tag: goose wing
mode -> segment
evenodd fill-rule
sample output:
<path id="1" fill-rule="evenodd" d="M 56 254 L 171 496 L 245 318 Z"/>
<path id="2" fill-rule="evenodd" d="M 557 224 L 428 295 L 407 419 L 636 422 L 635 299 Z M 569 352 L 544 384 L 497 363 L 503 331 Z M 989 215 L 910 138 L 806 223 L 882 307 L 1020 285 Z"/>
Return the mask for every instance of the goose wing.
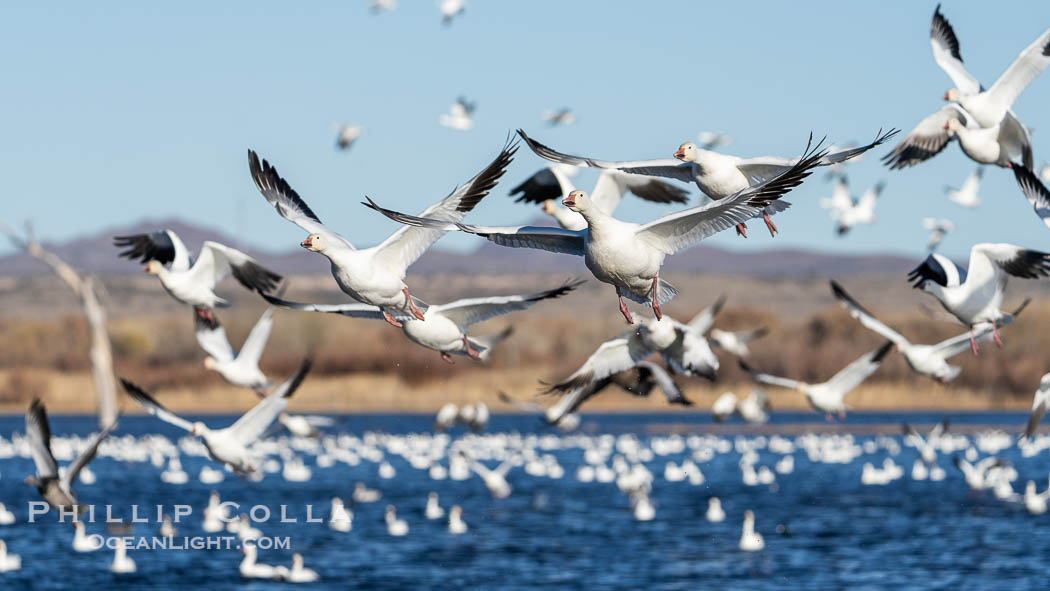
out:
<path id="1" fill-rule="evenodd" d="M 254 365 L 258 364 L 271 332 L 273 325 L 273 308 L 269 307 L 264 312 L 250 331 L 237 356 L 238 358 L 248 361 Z"/>
<path id="2" fill-rule="evenodd" d="M 114 237 L 114 246 L 128 249 L 118 254 L 119 256 L 131 259 L 139 259 L 143 264 L 154 259 L 164 264 L 171 263 L 171 271 L 184 271 L 189 269 L 193 262 L 188 250 L 176 233 L 170 230 L 165 230 L 149 233 Z"/>
<path id="3" fill-rule="evenodd" d="M 94 435 L 87 445 L 67 468 L 62 478 L 62 485 L 66 490 L 70 489 L 73 482 L 75 482 L 79 474 L 86 465 L 94 458 L 101 443 L 117 426 L 117 422 L 115 420 L 107 427 Z"/>
<path id="4" fill-rule="evenodd" d="M 44 405 L 38 398 L 33 398 L 25 416 L 26 432 L 29 443 L 31 455 L 34 461 L 39 479 L 52 478 L 58 478 L 58 466 L 50 448 L 51 436 L 48 419 Z"/>
<path id="5" fill-rule="evenodd" d="M 134 400 L 148 413 L 168 423 L 190 432 L 194 431 L 192 423 L 169 411 L 144 390 L 128 380 L 121 378 L 120 380 L 125 390 L 133 400 Z"/>
<path id="6" fill-rule="evenodd" d="M 802 382 L 772 375 L 756 371 L 742 359 L 739 362 L 740 367 L 746 372 L 755 380 L 759 382 L 791 389 L 800 390 L 805 384 Z"/>
<path id="7" fill-rule="evenodd" d="M 464 299 L 447 304 L 430 307 L 429 312 L 437 313 L 449 319 L 464 331 L 472 324 L 515 311 L 524 310 L 542 300 L 558 298 L 572 291 L 586 281 L 573 281 L 556 288 L 534 293 L 514 295 Z"/>
<path id="8" fill-rule="evenodd" d="M 641 175 L 669 178 L 689 183 L 695 182 L 696 172 L 696 164 L 684 162 L 671 158 L 650 160 L 628 161 L 607 161 L 571 155 L 559 152 L 529 137 L 523 130 L 519 129 L 517 133 L 534 153 L 550 161 L 579 166 L 607 169 L 616 169 L 629 173 Z"/>
<path id="9" fill-rule="evenodd" d="M 1015 178 L 1025 197 L 1032 206 L 1037 216 L 1042 220 L 1044 224 L 1050 227 L 1050 191 L 1030 169 L 1023 166 L 1015 165 L 1012 168 Z"/>
<path id="10" fill-rule="evenodd" d="M 237 355 L 229 341 L 224 327 L 214 314 L 207 318 L 195 311 L 194 315 L 195 329 L 195 337 L 200 347 L 209 355 L 218 361 L 223 362 L 233 361 Z"/>
<path id="11" fill-rule="evenodd" d="M 1042 376 L 1039 386 L 1034 396 L 1032 408 L 1024 433 L 1025 437 L 1029 437 L 1034 433 L 1047 409 L 1050 404 L 1050 372 Z"/>
<path id="12" fill-rule="evenodd" d="M 333 313 L 351 317 L 359 318 L 382 319 L 383 315 L 381 310 L 375 306 L 359 303 L 335 304 L 315 304 L 294 302 L 281 299 L 267 294 L 263 294 L 264 299 L 272 305 L 277 307 L 307 311 Z"/>
<path id="13" fill-rule="evenodd" d="M 975 94 L 981 91 L 980 83 L 966 70 L 961 56 L 959 41 L 951 25 L 941 12 L 938 4 L 932 19 L 930 31 L 930 42 L 935 62 L 952 80 L 956 88 L 965 94 Z"/>
<path id="14" fill-rule="evenodd" d="M 838 392 L 849 392 L 870 376 L 880 366 L 883 359 L 894 345 L 893 341 L 889 340 L 878 348 L 862 356 L 848 365 L 833 376 L 826 384 Z"/>
<path id="15" fill-rule="evenodd" d="M 862 325 L 888 339 L 899 346 L 906 346 L 910 344 L 907 339 L 880 321 L 849 294 L 835 281 L 831 279 L 830 283 L 834 296 L 853 318 L 859 321 Z"/>
<path id="16" fill-rule="evenodd" d="M 189 271 L 195 280 L 206 285 L 213 286 L 231 274 L 246 288 L 262 293 L 272 291 L 281 280 L 281 276 L 265 268 L 252 258 L 239 250 L 211 241 L 204 241 L 200 255 Z"/>
<path id="17" fill-rule="evenodd" d="M 602 344 L 585 362 L 582 366 L 566 379 L 549 387 L 546 393 L 567 392 L 588 387 L 616 373 L 630 369 L 649 356 L 653 352 L 643 342 L 635 330 L 630 330 Z"/>
<path id="18" fill-rule="evenodd" d="M 311 358 L 305 358 L 299 368 L 292 376 L 259 402 L 227 429 L 231 436 L 245 446 L 250 445 L 263 433 L 284 409 L 287 404 L 287 400 L 296 390 L 302 382 L 310 368 L 312 362 Z"/>
<path id="19" fill-rule="evenodd" d="M 990 104 L 1003 111 L 1007 111 L 1032 80 L 1042 72 L 1050 63 L 1050 29 L 1046 29 L 1034 42 L 1024 49 L 996 81 L 986 92 Z"/>
<path id="20" fill-rule="evenodd" d="M 931 158 L 940 153 L 953 138 L 945 128 L 945 124 L 951 119 L 956 119 L 964 125 L 970 125 L 971 117 L 962 107 L 955 103 L 949 103 L 921 120 L 898 144 L 891 152 L 882 157 L 883 163 L 891 169 L 900 169 L 913 166 Z"/>

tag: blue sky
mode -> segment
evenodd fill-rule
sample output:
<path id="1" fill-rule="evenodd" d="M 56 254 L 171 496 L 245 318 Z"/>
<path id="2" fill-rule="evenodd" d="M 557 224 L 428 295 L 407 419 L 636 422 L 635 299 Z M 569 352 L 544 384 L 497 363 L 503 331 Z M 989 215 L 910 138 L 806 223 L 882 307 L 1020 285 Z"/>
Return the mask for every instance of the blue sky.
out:
<path id="1" fill-rule="evenodd" d="M 430 0 L 402 0 L 397 12 L 373 16 L 361 0 L 342 2 L 21 3 L 7 6 L 0 27 L 0 48 L 7 57 L 0 83 L 0 170 L 4 179 L 4 218 L 11 223 L 32 218 L 44 239 L 62 239 L 148 218 L 180 217 L 220 227 L 250 246 L 281 249 L 295 246 L 304 233 L 278 217 L 257 192 L 248 176 L 246 150 L 253 147 L 276 166 L 327 224 L 364 247 L 382 239 L 396 226 L 358 204 L 366 193 L 388 207 L 417 212 L 471 176 L 497 153 L 509 130 L 520 127 L 557 149 L 608 159 L 668 157 L 678 145 L 705 129 L 729 132 L 734 141 L 725 151 L 743 156 L 798 154 L 810 130 L 837 142 L 869 140 L 881 126 L 908 129 L 939 105 L 950 82 L 931 58 L 927 34 L 934 3 L 810 2 L 803 5 L 783 2 L 593 2 L 472 0 L 465 15 L 446 29 Z M 944 251 L 959 256 L 975 241 L 1007 241 L 1046 250 L 1047 230 L 1032 213 L 1007 170 L 986 170 L 981 207 L 972 213 L 946 200 L 942 187 L 959 184 L 973 167 L 954 144 L 937 158 L 912 170 L 891 172 L 878 163 L 883 147 L 849 170 L 855 191 L 886 179 L 876 223 L 839 240 L 818 201 L 832 192 L 821 174 L 789 195 L 795 207 L 776 218 L 783 234 L 772 240 L 757 227 L 746 242 L 725 232 L 710 242 L 742 249 L 788 247 L 923 254 L 925 234 L 918 221 L 928 214 L 953 219 L 961 229 L 945 241 Z M 987 85 L 1050 23 L 1050 3 L 1000 2 L 994 11 L 982 3 L 946 2 L 943 8 L 959 36 L 966 65 Z M 506 198 L 509 188 L 544 165 L 524 147 L 504 181 L 468 220 L 507 225 L 527 221 L 537 213 Z M 1043 146 L 1050 131 L 1050 74 L 1044 74 L 1019 98 L 1014 110 L 1034 131 L 1036 162 L 1050 158 Z M 460 93 L 479 103 L 473 131 L 460 132 L 440 127 L 435 120 Z M 343 120 L 365 125 L 368 134 L 347 153 L 335 151 L 333 125 Z M 568 128 L 550 129 L 539 119 L 542 109 L 574 107 L 580 120 Z M 670 210 L 630 201 L 617 212 L 624 219 L 644 221 Z M 477 244 L 472 236 L 445 237 L 441 245 L 463 248 Z"/>

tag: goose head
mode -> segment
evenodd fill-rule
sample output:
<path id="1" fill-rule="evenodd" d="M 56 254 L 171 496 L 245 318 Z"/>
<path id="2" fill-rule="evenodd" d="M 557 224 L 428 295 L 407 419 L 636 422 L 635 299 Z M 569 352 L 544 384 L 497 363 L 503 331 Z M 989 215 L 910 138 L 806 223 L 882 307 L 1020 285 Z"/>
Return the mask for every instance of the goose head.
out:
<path id="1" fill-rule="evenodd" d="M 950 102 L 958 102 L 961 97 L 960 91 L 956 88 L 951 88 L 944 93 L 943 100 Z"/>
<path id="2" fill-rule="evenodd" d="M 963 128 L 963 125 L 956 119 L 952 118 L 947 121 L 944 125 L 944 129 L 948 132 L 949 137 L 953 136 L 959 132 L 959 130 Z"/>
<path id="3" fill-rule="evenodd" d="M 934 372 L 934 379 L 942 384 L 946 384 L 956 378 L 961 372 L 961 367 L 949 365 L 946 363 Z"/>
<path id="4" fill-rule="evenodd" d="M 30 475 L 24 479 L 24 483 L 28 485 L 40 488 L 41 484 L 40 480 L 34 475 Z"/>
<path id="5" fill-rule="evenodd" d="M 207 356 L 203 361 L 203 366 L 207 369 L 211 370 L 216 368 L 217 362 L 212 356 Z"/>
<path id="6" fill-rule="evenodd" d="M 300 243 L 300 246 L 308 250 L 315 252 L 323 252 L 327 247 L 325 239 L 319 234 L 314 233 L 310 235 Z"/>
<path id="7" fill-rule="evenodd" d="M 198 436 L 202 435 L 208 431 L 206 425 L 202 422 L 198 421 L 193 423 L 190 432 L 191 435 Z"/>
<path id="8" fill-rule="evenodd" d="M 569 193 L 561 203 L 571 210 L 577 212 L 582 212 L 588 210 L 591 204 L 591 200 L 583 190 L 574 190 Z"/>
<path id="9" fill-rule="evenodd" d="M 163 269 L 163 265 L 159 261 L 155 260 L 151 260 L 147 262 L 144 268 L 145 272 L 152 275 L 159 275 Z"/>
<path id="10" fill-rule="evenodd" d="M 297 570 L 302 569 L 303 565 L 303 559 L 300 553 L 294 553 L 292 558 L 292 562 L 293 568 Z"/>
<path id="11" fill-rule="evenodd" d="M 689 162 L 694 162 L 698 154 L 698 147 L 692 142 L 686 142 L 681 144 L 677 151 L 673 155 L 676 159 Z"/>
<path id="12" fill-rule="evenodd" d="M 553 215 L 556 206 L 553 200 L 546 200 L 542 203 L 541 208 L 544 213 L 549 215 Z"/>

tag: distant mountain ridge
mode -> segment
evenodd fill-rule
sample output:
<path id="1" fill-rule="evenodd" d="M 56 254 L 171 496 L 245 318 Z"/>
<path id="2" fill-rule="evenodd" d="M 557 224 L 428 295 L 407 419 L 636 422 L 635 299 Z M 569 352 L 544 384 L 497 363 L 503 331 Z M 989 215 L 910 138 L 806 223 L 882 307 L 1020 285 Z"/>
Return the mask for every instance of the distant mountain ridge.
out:
<path id="1" fill-rule="evenodd" d="M 888 254 L 846 255 L 799 249 L 775 249 L 745 252 L 702 245 L 668 258 L 665 269 L 670 272 L 703 273 L 774 277 L 819 276 L 906 272 L 917 264 L 918 259 Z M 45 243 L 47 247 L 79 270 L 102 276 L 142 273 L 142 266 L 117 256 L 119 251 L 112 243 L 113 236 L 142 233 L 167 228 L 174 230 L 195 254 L 204 240 L 212 240 L 236 247 L 239 242 L 219 230 L 175 219 L 147 220 L 57 244 Z M 473 252 L 461 252 L 434 248 L 427 252 L 410 269 L 411 273 L 428 274 L 572 273 L 581 271 L 582 261 L 572 257 L 528 249 L 505 248 L 486 242 Z M 252 247 L 245 249 L 266 266 L 281 274 L 290 275 L 328 274 L 330 265 L 321 256 L 298 249 L 272 253 Z M 27 255 L 19 253 L 0 258 L 0 276 L 25 276 L 49 273 L 45 266 Z"/>

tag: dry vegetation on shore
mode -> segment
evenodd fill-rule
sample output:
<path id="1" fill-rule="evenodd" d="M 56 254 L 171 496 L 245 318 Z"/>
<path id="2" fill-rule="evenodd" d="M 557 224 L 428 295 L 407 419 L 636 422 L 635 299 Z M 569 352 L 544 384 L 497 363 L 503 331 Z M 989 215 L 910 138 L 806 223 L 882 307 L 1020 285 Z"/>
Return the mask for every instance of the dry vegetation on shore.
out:
<path id="1" fill-rule="evenodd" d="M 517 330 L 486 366 L 461 357 L 450 367 L 435 352 L 419 348 L 386 323 L 280 310 L 262 366 L 275 380 L 291 372 L 308 350 L 316 357 L 315 373 L 296 397 L 295 408 L 338 411 L 431 411 L 446 401 L 486 400 L 494 410 L 502 408 L 495 396 L 500 389 L 524 398 L 539 390 L 538 381 L 557 379 L 573 371 L 600 343 L 626 329 L 610 290 L 591 281 L 580 293 L 475 327 L 476 334 L 494 332 L 511 323 Z M 818 382 L 883 341 L 834 305 L 825 279 L 765 279 L 681 276 L 671 278 L 685 294 L 664 311 L 685 321 L 724 292 L 730 300 L 715 326 L 732 331 L 768 326 L 771 334 L 753 346 L 752 365 L 766 372 Z M 182 411 L 241 411 L 255 396 L 226 386 L 216 374 L 204 370 L 194 337 L 191 313 L 172 303 L 157 285 L 139 278 L 116 278 L 107 282 L 110 329 L 118 373 L 156 391 L 163 401 Z M 1050 303 L 1041 301 L 1038 283 L 1015 281 L 1007 295 L 1011 304 L 1030 294 L 1037 298 L 1024 313 L 1024 322 L 1003 330 L 1004 349 L 986 343 L 977 359 L 966 353 L 954 359 L 964 373 L 947 388 L 913 375 L 899 355 L 894 355 L 866 384 L 846 399 L 853 408 L 1025 408 L 1046 366 L 1050 340 Z M 86 359 L 88 332 L 72 301 L 48 289 L 50 277 L 0 285 L 0 410 L 19 412 L 34 394 L 54 400 L 67 412 L 89 412 L 95 406 Z M 844 278 L 844 285 L 881 318 L 915 341 L 932 342 L 961 333 L 961 328 L 930 307 L 933 300 L 910 289 L 902 278 L 875 277 Z M 450 277 L 420 277 L 418 291 L 436 303 L 467 294 L 510 293 L 557 285 L 564 277 Z M 751 386 L 730 355 L 723 355 L 719 382 L 711 385 L 698 378 L 679 378 L 701 409 L 726 389 L 745 394 Z M 236 348 L 266 304 L 241 290 L 232 308 L 219 313 Z M 287 298 L 308 301 L 345 301 L 320 278 L 294 278 Z M 598 410 L 664 410 L 663 402 L 616 394 L 599 398 L 591 408 Z M 775 407 L 805 408 L 801 395 L 769 387 Z M 231 283 L 223 293 L 238 291 Z"/>

